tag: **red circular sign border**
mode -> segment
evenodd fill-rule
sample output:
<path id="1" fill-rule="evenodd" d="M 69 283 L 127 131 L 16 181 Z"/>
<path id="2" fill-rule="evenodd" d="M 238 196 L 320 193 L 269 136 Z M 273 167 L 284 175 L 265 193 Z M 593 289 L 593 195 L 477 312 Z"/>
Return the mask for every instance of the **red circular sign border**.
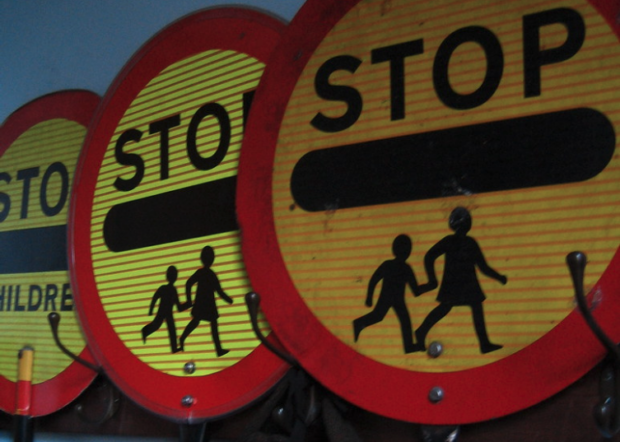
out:
<path id="1" fill-rule="evenodd" d="M 237 205 L 243 240 L 242 247 L 247 270 L 254 288 L 263 295 L 263 307 L 268 320 L 282 343 L 311 375 L 328 388 L 345 399 L 372 412 L 399 420 L 435 425 L 465 424 L 497 418 L 529 407 L 560 391 L 592 369 L 606 352 L 587 326 L 576 309 L 556 327 L 537 341 L 518 352 L 492 364 L 459 372 L 439 373 L 413 372 L 384 365 L 360 354 L 340 341 L 326 329 L 310 311 L 296 290 L 279 250 L 272 209 L 272 172 L 279 129 L 290 97 L 304 67 L 324 37 L 343 16 L 361 0 L 343 0 L 328 2 L 308 0 L 288 27 L 265 72 L 255 95 L 254 105 L 262 111 L 247 123 L 238 176 Z M 618 250 L 595 288 L 607 295 L 593 314 L 612 339 L 620 340 L 620 323 L 613 313 L 620 310 L 620 296 L 609 296 L 620 287 L 620 280 L 614 273 L 620 271 L 620 254 Z M 607 21 L 616 34 L 620 37 L 620 26 L 615 18 L 620 11 L 620 1 L 588 0 Z M 429 401 L 428 394 L 434 386 L 445 390 L 445 399 L 435 404 Z M 541 373 L 541 363 L 553 368 Z M 262 146 L 264 150 L 257 154 L 257 146 Z"/>
<path id="2" fill-rule="evenodd" d="M 70 216 L 70 243 L 72 276 L 76 302 L 92 352 L 112 381 L 132 400 L 155 413 L 181 421 L 191 421 L 223 416 L 248 405 L 269 390 L 284 374 L 289 367 L 262 345 L 236 364 L 220 372 L 204 377 L 178 377 L 164 374 L 143 363 L 120 341 L 106 317 L 96 288 L 90 251 L 90 217 L 97 175 L 91 172 L 99 169 L 110 137 L 123 114 L 135 97 L 153 77 L 171 64 L 199 52 L 217 48 L 236 50 L 250 55 L 266 63 L 284 28 L 283 22 L 256 10 L 232 7 L 201 10 L 184 17 L 165 28 L 148 41 L 130 60 L 116 78 L 104 97 L 86 139 L 83 153 L 79 163 Z M 186 395 L 194 396 L 195 402 L 191 407 L 182 406 L 181 399 Z M 200 39 L 191 39 L 198 34 Z"/>
<path id="3" fill-rule="evenodd" d="M 64 90 L 40 97 L 24 105 L 10 115 L 0 129 L 0 156 L 4 153 L 18 137 L 31 127 L 41 122 L 59 118 L 76 122 L 88 128 L 91 119 L 101 99 L 97 94 L 84 90 Z M 75 399 L 90 385 L 97 373 L 90 369 L 74 361 L 59 374 L 52 378 L 41 383 L 32 385 L 32 402 L 30 415 L 34 417 L 43 416 L 59 410 Z M 0 375 L 0 408 L 9 413 L 14 413 L 16 405 L 16 390 L 17 382 L 13 382 Z M 92 364 L 94 360 L 86 344 L 79 356 Z M 15 373 L 17 373 L 18 360 L 16 352 L 15 357 Z M 35 365 L 37 356 L 35 347 Z"/>

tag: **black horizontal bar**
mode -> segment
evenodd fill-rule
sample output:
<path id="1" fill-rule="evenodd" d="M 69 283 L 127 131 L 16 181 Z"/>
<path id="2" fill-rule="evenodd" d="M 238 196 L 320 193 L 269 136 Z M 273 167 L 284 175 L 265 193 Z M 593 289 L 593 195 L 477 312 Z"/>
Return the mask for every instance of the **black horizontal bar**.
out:
<path id="1" fill-rule="evenodd" d="M 302 209 L 312 212 L 419 200 L 464 194 L 511 190 L 584 181 L 596 176 L 607 166 L 615 150 L 616 138 L 613 126 L 604 114 L 588 107 L 568 110 L 379 140 L 317 150 L 306 153 L 295 166 L 291 178 L 291 189 L 294 200 Z"/>
<path id="2" fill-rule="evenodd" d="M 127 251 L 238 230 L 235 208 L 236 176 L 171 191 L 137 200 L 119 204 L 112 207 L 105 217 L 103 232 L 105 241 L 109 249 L 115 252 Z"/>
<path id="3" fill-rule="evenodd" d="M 68 271 L 67 248 L 67 225 L 53 226 L 0 232 L 0 270 L 0 274 L 8 274 L 31 273 L 59 271 Z"/>

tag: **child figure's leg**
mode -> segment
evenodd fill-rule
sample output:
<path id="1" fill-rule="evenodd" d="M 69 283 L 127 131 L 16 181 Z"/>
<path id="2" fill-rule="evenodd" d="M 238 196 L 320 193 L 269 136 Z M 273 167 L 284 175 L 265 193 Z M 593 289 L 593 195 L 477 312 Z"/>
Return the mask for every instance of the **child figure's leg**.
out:
<path id="1" fill-rule="evenodd" d="M 142 333 L 143 343 L 147 343 L 146 342 L 147 337 L 156 331 L 160 328 L 164 320 L 164 317 L 158 314 L 157 314 L 153 320 L 153 321 L 148 324 L 142 328 L 141 333 Z"/>
<path id="2" fill-rule="evenodd" d="M 394 308 L 400 323 L 401 333 L 403 341 L 404 353 L 410 353 L 416 350 L 414 346 L 412 334 L 413 332 L 410 318 L 409 313 L 406 306 L 403 301 L 402 305 L 395 305 Z"/>
<path id="3" fill-rule="evenodd" d="M 426 336 L 432 327 L 450 312 L 452 307 L 450 304 L 441 303 L 431 311 L 425 319 L 419 328 L 415 332 L 417 342 L 415 346 L 415 351 L 425 351 L 426 349 L 425 342 Z"/>
<path id="4" fill-rule="evenodd" d="M 184 330 L 181 336 L 179 344 L 180 344 L 180 350 L 183 351 L 184 349 L 184 343 L 186 339 L 191 333 L 198 325 L 200 321 L 199 319 L 193 318 L 192 319 L 188 324 Z"/>
<path id="5" fill-rule="evenodd" d="M 166 318 L 166 322 L 169 336 L 171 352 L 174 353 L 178 352 L 181 349 L 177 345 L 177 339 L 175 322 L 172 313 Z"/>
<path id="6" fill-rule="evenodd" d="M 215 319 L 210 322 L 211 324 L 211 330 L 214 343 L 216 350 L 217 356 L 219 357 L 224 355 L 228 353 L 230 351 L 222 348 L 219 336 L 218 326 L 217 319 Z"/>
<path id="7" fill-rule="evenodd" d="M 353 321 L 354 335 L 354 341 L 357 342 L 359 335 L 363 329 L 367 327 L 375 324 L 382 321 L 391 307 L 391 304 L 387 302 L 380 296 L 376 305 L 373 310 L 369 313 Z"/>
<path id="8" fill-rule="evenodd" d="M 481 353 L 485 354 L 503 348 L 503 346 L 501 345 L 491 343 L 488 337 L 485 322 L 483 308 L 482 303 L 481 303 L 471 305 L 473 319 L 476 332 L 479 341 L 480 349 Z"/>

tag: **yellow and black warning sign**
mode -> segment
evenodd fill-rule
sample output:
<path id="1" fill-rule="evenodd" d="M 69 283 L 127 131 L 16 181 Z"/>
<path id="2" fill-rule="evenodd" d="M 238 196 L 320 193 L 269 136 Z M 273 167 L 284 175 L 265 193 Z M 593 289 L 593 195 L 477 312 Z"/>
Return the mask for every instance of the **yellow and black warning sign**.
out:
<path id="1" fill-rule="evenodd" d="M 39 393 L 53 383 L 61 393 L 48 401 L 37 401 L 30 412 L 34 415 L 46 414 L 57 410 L 75 398 L 89 383 L 96 374 L 80 366 L 61 352 L 54 342 L 47 317 L 50 312 L 59 312 L 64 320 L 59 331 L 62 343 L 75 354 L 86 352 L 86 344 L 74 308 L 73 291 L 70 283 L 67 242 L 67 228 L 71 190 L 77 163 L 90 119 L 100 99 L 95 94 L 84 91 L 67 91 L 46 96 L 29 103 L 11 115 L 0 129 L 0 204 L 0 243 L 2 251 L 0 255 L 0 334 L 0 373 L 8 383 L 17 383 L 16 356 L 22 347 L 29 346 L 36 349 L 37 357 L 32 370 L 32 381 L 35 393 Z M 5 385 L 6 397 L 1 406 L 4 411 L 14 412 L 15 391 Z"/>
<path id="2" fill-rule="evenodd" d="M 178 417 L 218 415 L 239 406 L 238 396 L 264 393 L 283 372 L 285 365 L 260 345 L 251 324 L 243 296 L 251 290 L 240 250 L 240 235 L 235 212 L 236 175 L 241 143 L 253 96 L 271 50 L 279 36 L 281 23 L 251 10 L 226 8 L 196 13 L 168 27 L 149 42 L 121 74 L 89 136 L 76 195 L 73 248 L 77 257 L 75 265 L 80 313 L 84 315 L 89 342 L 125 392 L 153 411 Z M 232 386 L 235 375 L 253 379 Z M 180 400 L 188 394 L 196 399 L 190 406 Z M 243 371 L 255 369 L 256 377 Z M 261 327 L 266 331 L 267 323 L 261 319 Z"/>
<path id="3" fill-rule="evenodd" d="M 608 266 L 620 242 L 618 191 L 619 182 L 616 134 L 620 125 L 617 91 L 619 46 L 615 19 L 608 6 L 582 0 L 503 2 L 402 1 L 333 1 L 334 12 L 322 27 L 313 29 L 301 43 L 296 37 L 327 10 L 317 2 L 309 2 L 297 17 L 257 93 L 257 105 L 283 108 L 250 124 L 245 143 L 271 146 L 269 155 L 243 154 L 240 172 L 240 217 L 247 245 L 246 259 L 252 280 L 258 291 L 275 294 L 263 303 L 274 330 L 314 375 L 351 399 L 381 413 L 379 390 L 369 387 L 369 380 L 350 372 L 394 374 L 392 392 L 403 397 L 403 406 L 392 417 L 436 423 L 450 419 L 444 407 L 426 408 L 429 385 L 443 378 L 457 401 L 464 392 L 456 385 L 502 377 L 492 367 L 523 367 L 522 351 L 536 344 L 574 312 L 573 291 L 565 262 L 566 253 L 581 249 L 589 254 L 587 285 L 591 288 Z M 443 349 L 440 357 L 428 356 L 431 342 Z M 470 407 L 471 419 L 479 419 L 485 411 Z M 413 405 L 412 397 L 420 397 L 420 407 Z M 256 181 L 260 189 L 248 189 Z"/>

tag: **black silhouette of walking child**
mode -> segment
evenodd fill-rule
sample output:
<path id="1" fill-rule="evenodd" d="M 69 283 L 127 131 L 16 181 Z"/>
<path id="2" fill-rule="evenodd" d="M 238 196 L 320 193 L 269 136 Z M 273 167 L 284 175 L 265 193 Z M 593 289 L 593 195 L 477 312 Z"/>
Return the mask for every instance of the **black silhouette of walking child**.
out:
<path id="1" fill-rule="evenodd" d="M 230 305 L 234 302 L 222 289 L 218 278 L 214 271 L 210 268 L 213 263 L 215 258 L 215 254 L 211 246 L 206 246 L 202 249 L 201 256 L 203 267 L 196 270 L 192 276 L 186 281 L 186 292 L 187 300 L 186 304 L 192 305 L 191 315 L 192 319 L 187 325 L 180 338 L 180 349 L 184 351 L 184 344 L 186 339 L 202 320 L 210 322 L 211 328 L 211 332 L 218 357 L 228 354 L 229 350 L 223 349 L 220 341 L 218 327 L 218 321 L 219 315 L 216 304 L 215 292 Z M 193 304 L 191 298 L 191 293 L 193 285 L 197 285 L 195 298 Z"/>
<path id="2" fill-rule="evenodd" d="M 371 307 L 373 295 L 376 285 L 383 279 L 381 291 L 374 309 L 369 313 L 353 321 L 354 337 L 355 343 L 364 328 L 382 321 L 391 307 L 394 309 L 400 323 L 404 352 L 409 353 L 415 350 L 412 335 L 411 321 L 405 300 L 405 294 L 406 284 L 410 287 L 415 296 L 420 296 L 421 292 L 412 269 L 406 261 L 410 255 L 412 247 L 411 239 L 406 235 L 402 234 L 393 239 L 392 250 L 395 258 L 384 262 L 379 266 L 370 279 L 367 291 L 366 306 Z"/>
<path id="3" fill-rule="evenodd" d="M 161 285 L 154 294 L 149 307 L 149 317 L 153 314 L 154 307 L 159 299 L 159 304 L 155 319 L 141 329 L 143 341 L 145 344 L 147 337 L 159 329 L 165 320 L 169 335 L 171 352 L 176 354 L 180 349 L 177 345 L 176 327 L 173 315 L 173 309 L 175 305 L 180 312 L 184 310 L 183 306 L 180 304 L 177 291 L 174 285 L 177 279 L 178 273 L 176 266 L 169 266 L 166 273 L 166 277 L 168 284 Z"/>
<path id="4" fill-rule="evenodd" d="M 481 353 L 485 354 L 502 348 L 502 345 L 491 343 L 487 334 L 482 303 L 486 299 L 476 275 L 476 267 L 484 274 L 506 285 L 507 277 L 500 274 L 488 265 L 478 244 L 475 239 L 467 235 L 472 225 L 471 215 L 467 209 L 462 207 L 457 207 L 452 212 L 449 219 L 449 226 L 455 233 L 445 237 L 436 244 L 426 253 L 424 261 L 429 281 L 427 285 L 429 290 L 435 289 L 438 285 L 434 267 L 435 260 L 445 254 L 444 272 L 437 299 L 439 305 L 430 312 L 416 332 L 416 351 L 426 351 L 425 339 L 430 329 L 450 312 L 453 306 L 469 306 L 472 311 L 474 325 L 480 347 Z"/>

